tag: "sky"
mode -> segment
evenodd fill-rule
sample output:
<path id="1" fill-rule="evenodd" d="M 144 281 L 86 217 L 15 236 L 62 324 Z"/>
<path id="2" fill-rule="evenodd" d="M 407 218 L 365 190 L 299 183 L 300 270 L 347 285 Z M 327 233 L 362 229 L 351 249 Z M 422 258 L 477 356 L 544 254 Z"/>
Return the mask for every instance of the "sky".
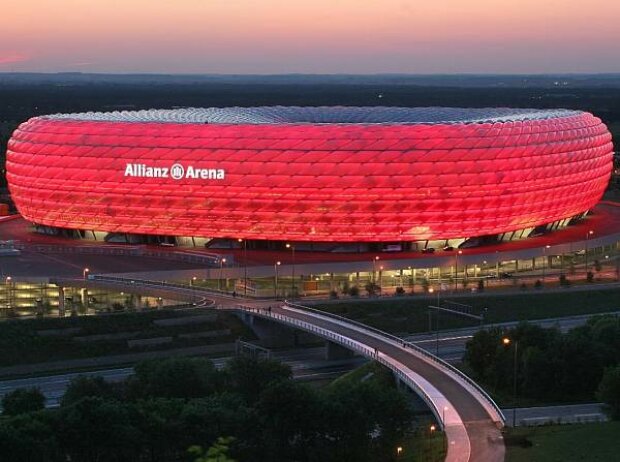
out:
<path id="1" fill-rule="evenodd" d="M 620 0 L 161 0 L 0 0 L 0 72 L 17 71 L 52 72 L 72 71 L 118 73 L 203 73 L 246 74 L 310 73 L 587 73 L 620 72 Z"/>

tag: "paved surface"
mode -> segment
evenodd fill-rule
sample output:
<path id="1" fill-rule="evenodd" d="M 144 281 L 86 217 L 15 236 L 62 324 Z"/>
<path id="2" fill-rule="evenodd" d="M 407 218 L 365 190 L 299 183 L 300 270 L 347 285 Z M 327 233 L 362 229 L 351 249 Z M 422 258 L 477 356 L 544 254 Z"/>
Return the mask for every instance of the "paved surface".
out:
<path id="1" fill-rule="evenodd" d="M 409 335 L 404 337 L 406 340 L 410 341 L 445 360 L 452 363 L 461 361 L 466 349 L 466 344 L 481 327 L 477 326 L 448 331 L 440 331 L 439 334 L 435 333 L 429 333 Z M 547 328 L 555 327 L 564 332 L 584 324 L 592 317 L 600 315 L 601 314 L 590 314 L 559 318 L 551 318 L 539 320 L 532 320 L 527 322 Z M 519 321 L 487 325 L 483 328 L 490 328 L 494 327 L 509 328 L 514 327 L 519 324 Z M 604 314 L 620 315 L 620 310 Z"/>
<path id="2" fill-rule="evenodd" d="M 464 422 L 471 448 L 470 461 L 499 462 L 504 460 L 504 454 L 505 450 L 502 436 L 499 429 L 489 416 L 486 410 L 471 393 L 458 382 L 454 380 L 443 371 L 431 365 L 416 355 L 400 348 L 390 342 L 345 326 L 333 320 L 326 318 L 320 318 L 303 312 L 288 310 L 282 307 L 274 307 L 273 312 L 297 319 L 337 333 L 376 349 L 382 353 L 395 359 L 423 377 L 439 390 L 450 402 Z"/>
<path id="3" fill-rule="evenodd" d="M 295 379 L 307 381 L 328 379 L 336 377 L 366 362 L 364 358 L 360 357 L 338 360 L 324 360 L 325 347 L 317 347 L 273 352 L 272 357 L 276 358 L 290 366 Z M 112 368 L 94 371 L 70 373 L 19 379 L 0 381 L 0 398 L 6 394 L 18 388 L 38 387 L 46 397 L 46 407 L 57 407 L 63 395 L 71 380 L 78 376 L 100 376 L 109 382 L 119 382 L 134 374 L 133 367 Z M 217 368 L 223 368 L 231 356 L 211 359 Z"/>
<path id="4" fill-rule="evenodd" d="M 589 230 L 594 230 L 593 237 L 589 239 L 590 248 L 620 240 L 620 204 L 603 200 L 594 209 L 594 213 L 582 222 L 549 234 L 517 241 L 466 249 L 459 257 L 460 264 L 481 264 L 482 260 L 488 260 L 490 264 L 499 259 L 529 258 L 542 255 L 542 250 L 547 245 L 551 246 L 550 255 L 554 252 L 570 252 L 584 247 L 585 237 Z M 179 271 L 204 268 L 204 265 L 190 264 L 161 259 L 148 260 L 144 257 L 113 257 L 108 260 L 102 256 L 72 254 L 32 253 L 25 250 L 22 257 L 4 257 L 2 261 L 14 260 L 6 264 L 5 273 L 17 276 L 78 276 L 85 266 L 99 273 L 131 273 L 145 271 Z M 432 255 L 414 251 L 389 253 L 385 252 L 347 253 L 319 252 L 305 252 L 300 250 L 294 254 L 299 274 L 321 273 L 335 271 L 369 271 L 376 254 L 380 255 L 384 268 L 405 268 L 409 265 L 419 268 L 452 265 L 457 251 L 440 251 Z M 274 261 L 282 261 L 281 274 L 286 275 L 292 265 L 292 253 L 287 251 L 260 251 L 248 250 L 247 254 L 241 249 L 217 249 L 144 246 L 158 252 L 198 254 L 220 254 L 228 257 L 239 265 L 247 265 L 252 268 L 251 273 L 257 276 L 272 276 Z M 77 240 L 33 233 L 29 223 L 21 218 L 0 220 L 0 240 L 13 240 L 25 246 L 46 245 L 60 245 L 64 247 L 120 246 L 97 241 Z M 225 278 L 229 271 L 241 270 L 237 267 L 224 269 Z M 50 266 L 50 260 L 56 263 Z"/>
<path id="5" fill-rule="evenodd" d="M 520 408 L 516 408 L 516 426 L 529 426 L 544 425 L 551 422 L 556 423 L 574 423 L 597 422 L 608 420 L 601 403 L 586 403 L 588 404 L 561 405 L 540 407 Z M 504 411 L 507 420 L 506 424 L 512 426 L 513 414 L 514 409 L 505 409 Z"/>

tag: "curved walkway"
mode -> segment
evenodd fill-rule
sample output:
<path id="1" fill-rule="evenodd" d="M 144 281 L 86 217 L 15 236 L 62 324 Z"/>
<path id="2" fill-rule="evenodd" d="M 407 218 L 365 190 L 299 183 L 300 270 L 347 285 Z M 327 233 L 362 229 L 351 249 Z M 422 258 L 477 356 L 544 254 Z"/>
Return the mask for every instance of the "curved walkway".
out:
<path id="1" fill-rule="evenodd" d="M 499 409 L 486 393 L 465 375 L 422 349 L 401 339 L 353 321 L 306 307 L 287 303 L 274 306 L 274 301 L 260 302 L 246 301 L 247 305 L 239 305 L 239 300 L 206 292 L 186 285 L 104 276 L 95 276 L 83 281 L 71 280 L 85 286 L 129 287 L 144 294 L 154 291 L 173 299 L 177 297 L 207 305 L 212 302 L 221 309 L 241 310 L 253 316 L 258 316 L 301 329 L 342 345 L 379 362 L 393 370 L 398 377 L 426 401 L 445 430 L 449 442 L 446 462 L 503 462 L 505 450 L 500 428 L 504 426 L 504 418 Z"/>

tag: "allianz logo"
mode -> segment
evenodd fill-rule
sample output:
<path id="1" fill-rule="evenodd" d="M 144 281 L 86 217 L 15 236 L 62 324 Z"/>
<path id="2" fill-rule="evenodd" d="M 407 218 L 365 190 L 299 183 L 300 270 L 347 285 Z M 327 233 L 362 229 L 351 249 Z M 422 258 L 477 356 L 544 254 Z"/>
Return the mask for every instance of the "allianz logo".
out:
<path id="1" fill-rule="evenodd" d="M 207 168 L 197 168 L 191 165 L 186 167 L 179 163 L 175 163 L 170 167 L 153 167 L 145 164 L 133 163 L 127 163 L 124 172 L 124 177 L 159 178 L 170 178 L 177 180 L 188 178 L 189 179 L 222 180 L 225 179 L 225 170 L 221 169 Z"/>

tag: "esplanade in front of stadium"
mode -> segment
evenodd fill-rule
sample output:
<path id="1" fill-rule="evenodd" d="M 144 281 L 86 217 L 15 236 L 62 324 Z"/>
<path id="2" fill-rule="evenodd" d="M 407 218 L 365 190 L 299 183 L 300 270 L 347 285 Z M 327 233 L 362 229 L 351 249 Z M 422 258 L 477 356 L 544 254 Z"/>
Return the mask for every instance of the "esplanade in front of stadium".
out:
<path id="1" fill-rule="evenodd" d="M 341 252 L 438 249 L 514 240 L 562 228 L 583 218 L 602 198 L 612 171 L 613 150 L 610 133 L 600 119 L 588 113 L 570 110 L 365 107 L 239 107 L 98 113 L 60 114 L 33 118 L 20 126 L 10 140 L 7 158 L 7 177 L 12 198 L 20 214 L 41 232 L 108 241 L 164 242 L 222 249 L 243 239 L 254 248 L 276 249 L 288 242 L 296 242 L 299 249 Z"/>

